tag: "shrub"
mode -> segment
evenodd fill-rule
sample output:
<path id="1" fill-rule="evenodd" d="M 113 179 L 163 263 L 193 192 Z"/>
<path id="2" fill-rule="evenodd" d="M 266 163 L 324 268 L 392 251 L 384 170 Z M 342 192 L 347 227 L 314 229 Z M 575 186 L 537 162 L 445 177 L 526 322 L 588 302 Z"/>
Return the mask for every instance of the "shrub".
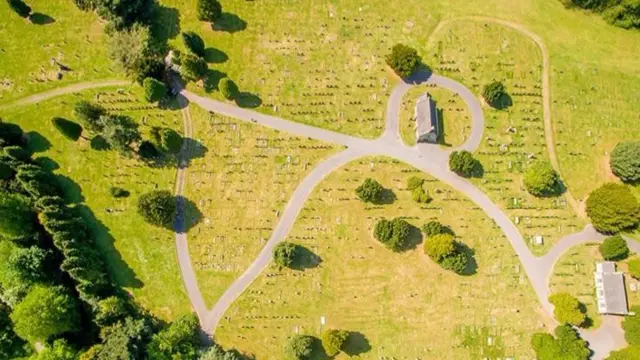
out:
<path id="1" fill-rule="evenodd" d="M 295 244 L 288 242 L 280 242 L 274 249 L 273 255 L 275 263 L 281 267 L 291 267 L 294 263 L 297 253 L 297 247 Z"/>
<path id="2" fill-rule="evenodd" d="M 314 341 L 313 337 L 305 335 L 294 335 L 285 346 L 285 356 L 287 360 L 305 360 L 309 359 L 313 351 L 313 345 Z"/>
<path id="3" fill-rule="evenodd" d="M 10 8 L 21 17 L 26 18 L 30 16 L 32 10 L 31 7 L 21 0 L 7 0 L 7 2 Z"/>
<path id="4" fill-rule="evenodd" d="M 428 237 L 429 237 L 440 234 L 447 234 L 454 235 L 452 230 L 448 227 L 441 224 L 440 222 L 436 221 L 430 221 L 422 226 L 422 232 Z"/>
<path id="5" fill-rule="evenodd" d="M 128 190 L 118 187 L 110 187 L 109 191 L 111 196 L 115 198 L 124 198 L 129 196 L 130 194 Z"/>
<path id="6" fill-rule="evenodd" d="M 222 7 L 217 0 L 198 0 L 198 19 L 202 21 L 214 22 L 221 16 L 222 12 Z"/>
<path id="7" fill-rule="evenodd" d="M 406 247 L 406 243 L 410 230 L 410 225 L 404 220 L 400 218 L 396 218 L 389 220 L 383 219 L 377 222 L 374 229 L 374 237 L 379 241 L 394 251 L 401 251 Z"/>
<path id="8" fill-rule="evenodd" d="M 164 98 L 167 93 L 167 89 L 166 85 L 162 82 L 148 76 L 143 82 L 143 86 L 145 91 L 145 99 L 149 102 L 157 102 Z"/>
<path id="9" fill-rule="evenodd" d="M 415 176 L 411 176 L 407 181 L 407 189 L 410 190 L 414 190 L 414 189 L 422 187 L 423 183 L 424 183 L 424 179 L 420 177 Z"/>
<path id="10" fill-rule="evenodd" d="M 103 127 L 99 120 L 103 116 L 107 115 L 107 111 L 102 106 L 88 101 L 83 100 L 76 103 L 74 109 L 74 113 L 77 118 L 83 123 L 86 129 L 93 133 L 100 133 Z"/>
<path id="11" fill-rule="evenodd" d="M 587 360 L 591 354 L 586 342 L 580 338 L 576 330 L 567 324 L 556 327 L 555 332 L 555 339 L 550 333 L 536 333 L 532 336 L 531 343 L 538 360 L 557 360 L 561 359 L 572 360 Z"/>
<path id="12" fill-rule="evenodd" d="M 606 183 L 591 193 L 588 198 L 586 204 L 586 212 L 597 231 L 608 234 L 614 234 L 627 229 L 635 227 L 640 219 L 640 205 L 628 187 L 624 185 L 612 183 Z"/>
<path id="13" fill-rule="evenodd" d="M 73 141 L 77 141 L 80 137 L 82 133 L 82 127 L 78 124 L 69 120 L 59 117 L 55 117 L 51 120 L 53 125 L 62 135 L 68 139 Z"/>
<path id="14" fill-rule="evenodd" d="M 149 223 L 158 226 L 171 227 L 175 219 L 177 212 L 177 206 L 175 197 L 168 191 L 164 190 L 156 190 L 142 195 L 138 201 L 138 213 Z"/>
<path id="15" fill-rule="evenodd" d="M 15 194 L 1 194 L 0 199 L 0 223 L 0 235 L 8 239 L 18 238 L 30 235 L 35 231 L 36 214 L 31 207 L 27 198 L 23 196 Z"/>
<path id="16" fill-rule="evenodd" d="M 218 87 L 222 95 L 228 100 L 232 100 L 236 98 L 238 94 L 238 88 L 236 84 L 229 78 L 225 77 L 226 78 L 221 79 L 219 83 Z"/>
<path id="17" fill-rule="evenodd" d="M 327 355 L 331 356 L 335 356 L 341 351 L 347 340 L 349 336 L 349 332 L 342 330 L 328 329 L 323 332 L 321 336 L 322 343 Z"/>
<path id="18" fill-rule="evenodd" d="M 182 39 L 184 44 L 188 51 L 197 56 L 201 57 L 205 57 L 205 44 L 202 38 L 196 33 L 192 31 L 187 31 L 182 33 Z"/>
<path id="19" fill-rule="evenodd" d="M 580 326 L 586 321 L 586 316 L 579 301 L 574 297 L 567 293 L 556 293 L 549 296 L 549 300 L 554 306 L 554 316 L 559 323 L 567 323 L 576 326 Z"/>
<path id="20" fill-rule="evenodd" d="M 434 235 L 428 238 L 424 242 L 424 250 L 425 254 L 429 256 L 432 260 L 438 263 L 447 257 L 455 254 L 455 244 L 453 235 L 445 233 Z"/>
<path id="21" fill-rule="evenodd" d="M 478 175 L 480 169 L 480 165 L 479 161 L 475 159 L 471 153 L 465 150 L 459 151 L 454 151 L 450 154 L 449 159 L 449 166 L 450 170 L 463 177 L 470 177 Z"/>
<path id="22" fill-rule="evenodd" d="M 506 91 L 504 85 L 500 82 L 493 82 L 488 84 L 483 88 L 483 92 L 482 94 L 484 99 L 489 105 L 494 106 L 498 105 L 501 98 L 506 95 Z"/>
<path id="23" fill-rule="evenodd" d="M 454 253 L 444 257 L 439 263 L 442 268 L 453 271 L 458 274 L 464 274 L 466 269 L 468 260 L 466 254 L 455 249 Z"/>
<path id="24" fill-rule="evenodd" d="M 536 161 L 525 171 L 523 181 L 526 188 L 527 188 L 528 192 L 535 196 L 546 196 L 558 194 L 561 185 L 559 176 L 548 161 Z"/>
<path id="25" fill-rule="evenodd" d="M 401 44 L 396 44 L 392 49 L 391 53 L 387 55 L 385 59 L 387 64 L 402 78 L 406 78 L 412 75 L 417 69 L 421 63 L 421 59 L 416 50 L 408 46 Z"/>
<path id="26" fill-rule="evenodd" d="M 614 261 L 621 260 L 625 259 L 629 253 L 629 249 L 626 242 L 620 235 L 615 235 L 617 236 L 610 237 L 604 240 L 604 241 L 599 247 L 600 252 L 605 260 L 610 260 Z"/>
<path id="27" fill-rule="evenodd" d="M 429 195 L 422 187 L 419 187 L 412 190 L 412 200 L 418 203 L 428 203 L 432 201 L 432 199 Z"/>
<path id="28" fill-rule="evenodd" d="M 625 333 L 625 338 L 630 345 L 640 345 L 640 306 L 633 306 L 630 310 L 631 312 L 635 312 L 636 315 L 630 316 L 625 317 L 622 323 L 622 327 Z"/>
<path id="29" fill-rule="evenodd" d="M 612 172 L 624 182 L 636 182 L 640 181 L 640 141 L 636 141 L 632 142 L 622 142 L 617 144 L 611 154 L 610 164 Z"/>
<path id="30" fill-rule="evenodd" d="M 356 194 L 361 201 L 372 203 L 379 202 L 382 194 L 383 188 L 375 179 L 367 178 L 356 190 Z"/>
<path id="31" fill-rule="evenodd" d="M 66 290 L 62 287 L 58 287 L 41 285 L 35 285 L 27 295 L 22 302 L 17 305 L 11 315 L 15 331 L 21 338 L 34 342 L 43 342 L 53 336 L 79 329 L 80 319 L 76 309 L 76 304 L 74 298 L 68 294 Z"/>
<path id="32" fill-rule="evenodd" d="M 187 81 L 196 81 L 202 79 L 206 74 L 208 70 L 208 66 L 205 60 L 201 58 L 191 54 L 187 54 L 182 57 L 181 74 Z"/>

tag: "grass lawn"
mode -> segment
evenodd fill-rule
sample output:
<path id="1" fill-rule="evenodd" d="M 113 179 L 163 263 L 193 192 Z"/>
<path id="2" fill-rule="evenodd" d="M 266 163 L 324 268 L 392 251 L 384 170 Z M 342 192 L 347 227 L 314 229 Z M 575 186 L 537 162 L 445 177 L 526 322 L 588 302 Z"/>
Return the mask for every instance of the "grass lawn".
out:
<path id="1" fill-rule="evenodd" d="M 444 129 L 440 142 L 443 146 L 450 147 L 455 147 L 463 144 L 470 132 L 471 128 L 471 121 L 467 106 L 461 98 L 456 94 L 436 86 L 420 85 L 410 89 L 404 97 L 399 116 L 399 124 L 401 136 L 405 144 L 412 146 L 416 144 L 414 112 L 415 105 L 419 97 L 427 92 L 431 95 L 435 102 L 439 118 Z"/>
<path id="2" fill-rule="evenodd" d="M 99 151 L 91 149 L 89 141 L 82 139 L 74 143 L 64 138 L 50 123 L 51 116 L 59 116 L 74 120 L 72 109 L 75 102 L 81 99 L 97 100 L 112 111 L 129 115 L 141 123 L 141 130 L 147 139 L 151 126 L 164 126 L 181 130 L 182 119 L 179 111 L 165 110 L 139 102 L 142 96 L 140 88 L 127 88 L 122 94 L 115 90 L 90 91 L 61 97 L 31 106 L 12 109 L 3 114 L 4 120 L 19 124 L 28 134 L 37 152 L 34 157 L 53 168 L 60 177 L 69 201 L 75 203 L 80 208 L 96 239 L 101 252 L 111 269 L 113 278 L 122 286 L 132 293 L 140 304 L 162 318 L 169 319 L 190 312 L 190 305 L 182 283 L 175 253 L 174 239 L 172 231 L 147 225 L 135 210 L 138 196 L 155 188 L 173 191 L 176 168 L 150 168 L 137 160 L 124 158 L 113 151 Z M 108 194 L 110 186 L 118 186 L 132 193 L 129 198 L 115 199 Z"/>
<path id="3" fill-rule="evenodd" d="M 307 173 L 324 158 L 338 150 L 334 147 L 320 142 L 294 136 L 249 123 L 219 116 L 215 116 L 196 106 L 190 107 L 194 123 L 194 139 L 203 145 L 199 157 L 192 161 L 189 171 L 186 196 L 196 202 L 201 215 L 201 221 L 189 233 L 190 251 L 202 293 L 208 306 L 212 306 L 225 289 L 244 271 L 255 258 L 270 235 L 292 193 Z"/>
<path id="4" fill-rule="evenodd" d="M 70 83 L 110 77 L 115 78 L 123 76 L 110 69 L 111 63 L 107 56 L 106 37 L 103 32 L 103 27 L 96 14 L 81 12 L 71 0 L 31 0 L 27 2 L 36 14 L 34 23 L 21 18 L 10 9 L 6 2 L 0 3 L 0 36 L 4 39 L 0 43 L 0 103 L 23 97 L 35 93 L 66 85 Z M 51 60 L 70 68 L 70 71 L 63 71 L 63 79 L 57 80 L 58 65 Z"/>
<path id="5" fill-rule="evenodd" d="M 597 304 L 596 299 L 594 273 L 596 269 L 596 262 L 604 260 L 599 251 L 599 244 L 595 243 L 588 243 L 573 247 L 560 257 L 556 263 L 550 279 L 550 287 L 551 293 L 566 292 L 576 297 L 586 307 L 589 325 L 588 328 L 595 328 L 599 326 L 602 320 L 597 311 Z"/>
<path id="6" fill-rule="evenodd" d="M 543 327 L 538 313 L 539 305 L 515 254 L 497 227 L 472 203 L 447 186 L 409 166 L 384 157 L 374 157 L 355 161 L 333 173 L 315 189 L 287 240 L 302 246 L 315 255 L 302 270 L 268 268 L 232 306 L 221 322 L 216 333 L 216 342 L 266 359 L 281 359 L 283 347 L 289 337 L 297 332 L 318 336 L 323 328 L 338 328 L 358 333 L 349 340 L 348 352 L 362 359 L 464 359 L 531 358 L 533 354 L 529 344 L 531 334 Z M 412 249 L 399 253 L 392 252 L 373 239 L 372 231 L 377 219 L 402 216 L 416 227 L 430 220 L 438 220 L 451 227 L 474 254 L 473 275 L 462 276 L 443 270 L 422 253 L 421 237 L 414 228 L 411 235 Z M 387 190 L 384 205 L 366 205 L 356 198 L 354 192 L 366 177 L 376 178 Z M 413 203 L 405 181 L 412 175 L 424 176 L 424 187 L 435 199 L 425 207 Z M 326 326 L 321 325 L 321 317 L 326 318 Z M 342 353 L 335 359 L 347 359 Z M 327 359 L 319 354 L 315 359 Z"/>

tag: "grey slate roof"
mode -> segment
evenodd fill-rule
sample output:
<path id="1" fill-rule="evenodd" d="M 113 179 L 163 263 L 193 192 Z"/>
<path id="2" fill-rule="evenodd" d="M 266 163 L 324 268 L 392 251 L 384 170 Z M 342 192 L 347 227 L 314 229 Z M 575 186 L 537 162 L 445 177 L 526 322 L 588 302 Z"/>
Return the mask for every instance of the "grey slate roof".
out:
<path id="1" fill-rule="evenodd" d="M 626 297 L 626 290 L 624 282 L 624 277 L 622 273 L 615 270 L 615 263 L 610 262 L 597 263 L 597 268 L 594 275 L 596 284 L 596 293 L 599 313 L 606 314 L 611 314 L 624 315 L 628 313 L 628 309 Z"/>
<path id="2" fill-rule="evenodd" d="M 416 135 L 417 135 L 419 141 L 425 137 L 425 135 L 430 134 L 429 139 L 433 139 L 431 141 L 435 142 L 440 132 L 436 110 L 434 102 L 429 94 L 426 93 L 420 96 L 415 106 Z"/>

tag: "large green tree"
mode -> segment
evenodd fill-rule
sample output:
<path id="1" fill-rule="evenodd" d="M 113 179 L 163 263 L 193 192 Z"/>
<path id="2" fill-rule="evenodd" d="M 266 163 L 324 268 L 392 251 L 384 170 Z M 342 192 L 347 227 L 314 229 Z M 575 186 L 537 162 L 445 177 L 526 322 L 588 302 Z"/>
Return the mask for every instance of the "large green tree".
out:
<path id="1" fill-rule="evenodd" d="M 126 75 L 133 79 L 138 79 L 138 76 L 145 67 L 145 63 L 149 58 L 153 56 L 152 37 L 148 27 L 140 25 L 136 25 L 129 29 L 113 33 L 109 36 L 108 47 L 110 57 Z"/>
<path id="2" fill-rule="evenodd" d="M 218 0 L 198 0 L 197 9 L 198 19 L 202 21 L 214 22 L 221 17 L 222 11 L 222 7 Z"/>
<path id="3" fill-rule="evenodd" d="M 105 115 L 100 118 L 103 128 L 101 134 L 112 149 L 116 149 L 124 154 L 128 154 L 131 150 L 131 146 L 133 143 L 141 140 L 141 135 L 137 124 L 131 117 L 124 115 Z"/>
<path id="4" fill-rule="evenodd" d="M 59 339 L 54 341 L 52 345 L 48 345 L 43 348 L 38 354 L 30 358 L 30 360 L 78 360 L 78 353 L 76 349 L 70 345 L 63 339 Z"/>
<path id="5" fill-rule="evenodd" d="M 548 161 L 537 161 L 528 167 L 524 174 L 523 181 L 528 192 L 535 196 L 543 196 L 556 195 L 560 193 L 560 188 L 561 184 L 559 176 Z"/>
<path id="6" fill-rule="evenodd" d="M 367 178 L 356 190 L 356 194 L 361 201 L 372 203 L 379 202 L 383 191 L 383 187 L 375 179 Z"/>
<path id="7" fill-rule="evenodd" d="M 629 142 L 622 142 L 617 144 L 611 154 L 610 161 L 611 171 L 624 182 L 636 182 L 640 181 L 640 141 L 631 141 Z"/>
<path id="8" fill-rule="evenodd" d="M 455 251 L 455 244 L 453 235 L 446 233 L 442 233 L 433 235 L 428 238 L 424 241 L 424 250 L 425 254 L 429 256 L 434 261 L 438 262 L 442 261 L 446 257 L 452 255 Z"/>
<path id="9" fill-rule="evenodd" d="M 201 345 L 199 335 L 200 328 L 198 320 L 196 316 L 192 314 L 178 318 L 167 328 L 154 335 L 148 347 L 147 351 L 150 358 L 155 360 L 196 359 L 198 355 L 198 350 Z"/>
<path id="10" fill-rule="evenodd" d="M 230 78 L 226 77 L 222 79 L 221 79 L 218 86 L 220 92 L 227 100 L 231 100 L 235 99 L 238 95 L 239 90 L 237 85 Z"/>
<path id="11" fill-rule="evenodd" d="M 51 251 L 40 248 L 36 246 L 32 246 L 27 248 L 17 248 L 13 250 L 7 262 L 7 268 L 14 273 L 17 278 L 26 283 L 30 283 L 47 280 L 51 275 L 49 271 L 51 265 L 50 262 L 52 255 Z"/>
<path id="12" fill-rule="evenodd" d="M 140 319 L 126 318 L 126 319 L 109 326 L 103 328 L 100 335 L 102 342 L 94 346 L 83 356 L 82 360 L 110 360 L 133 359 L 139 359 L 144 358 L 146 344 L 150 342 L 153 331 L 152 323 L 145 319 Z M 157 359 L 171 359 L 171 357 L 162 357 L 166 354 L 162 353 Z M 176 357 L 173 359 L 193 359 L 188 357 Z M 160 350 L 154 347 L 154 351 Z"/>
<path id="13" fill-rule="evenodd" d="M 421 63 L 421 59 L 416 50 L 404 44 L 396 44 L 392 49 L 391 53 L 386 56 L 385 59 L 386 63 L 402 78 L 408 78 L 417 70 Z"/>
<path id="14" fill-rule="evenodd" d="M 182 33 L 182 39 L 184 44 L 188 51 L 195 55 L 199 57 L 205 57 L 205 44 L 202 38 L 196 33 L 192 31 L 187 31 Z"/>
<path id="15" fill-rule="evenodd" d="M 472 154 L 464 149 L 460 151 L 453 151 L 449 156 L 449 166 L 450 170 L 463 177 L 470 177 L 477 176 L 481 170 L 481 166 L 478 160 L 474 158 Z"/>
<path id="16" fill-rule="evenodd" d="M 548 333 L 537 333 L 532 336 L 531 344 L 536 354 L 537 360 L 587 360 L 590 356 L 590 351 L 586 342 L 580 338 L 576 330 L 566 324 L 556 327 L 555 331 L 555 337 Z"/>
<path id="17" fill-rule="evenodd" d="M 207 73 L 208 69 L 208 65 L 204 59 L 200 57 L 191 54 L 187 54 L 181 58 L 182 64 L 180 68 L 180 72 L 184 79 L 188 81 L 196 81 L 202 79 Z"/>
<path id="18" fill-rule="evenodd" d="M 394 251 L 400 251 L 405 249 L 407 245 L 407 242 L 410 230 L 410 224 L 402 218 L 395 218 L 391 220 L 382 219 L 376 223 L 374 230 L 374 237 L 379 241 L 389 248 Z"/>
<path id="19" fill-rule="evenodd" d="M 640 220 L 640 205 L 630 189 L 625 185 L 613 183 L 606 183 L 591 193 L 588 198 L 586 204 L 586 212 L 596 229 L 602 233 L 613 234 L 635 227 Z"/>
<path id="20" fill-rule="evenodd" d="M 485 101 L 490 105 L 495 107 L 499 105 L 501 99 L 506 95 L 506 91 L 504 85 L 500 82 L 493 82 L 484 86 L 482 95 Z"/>
<path id="21" fill-rule="evenodd" d="M 90 102 L 85 100 L 81 100 L 75 104 L 74 111 L 75 116 L 83 123 L 85 128 L 92 133 L 97 134 L 101 132 L 103 128 L 103 126 L 100 120 L 101 117 L 107 115 L 107 112 L 105 108 L 98 104 Z"/>
<path id="22" fill-rule="evenodd" d="M 556 293 L 549 296 L 549 300 L 554 306 L 554 316 L 559 323 L 566 323 L 577 326 L 583 325 L 586 319 L 586 315 L 583 308 L 578 300 L 570 294 L 560 292 L 562 293 Z"/>
<path id="23" fill-rule="evenodd" d="M 629 253 L 629 249 L 626 242 L 620 235 L 616 235 L 605 239 L 599 247 L 599 251 L 605 260 L 610 260 L 614 261 L 621 260 L 625 259 Z"/>
<path id="24" fill-rule="evenodd" d="M 143 87 L 145 91 L 145 99 L 149 102 L 155 103 L 159 101 L 165 97 L 167 93 L 167 88 L 164 82 L 159 81 L 151 77 L 147 77 L 143 82 Z"/>
<path id="25" fill-rule="evenodd" d="M 290 267 L 293 265 L 297 255 L 298 250 L 298 246 L 295 244 L 286 241 L 282 242 L 275 246 L 273 253 L 274 260 L 277 265 L 281 267 Z"/>
<path id="26" fill-rule="evenodd" d="M 171 192 L 164 190 L 154 190 L 141 196 L 138 201 L 138 213 L 149 223 L 158 226 L 171 227 L 174 223 L 177 212 L 177 206 L 176 199 Z"/>
<path id="27" fill-rule="evenodd" d="M 288 360 L 308 360 L 313 352 L 313 345 L 314 341 L 313 337 L 305 335 L 294 335 L 287 343 L 285 347 L 285 358 Z"/>
<path id="28" fill-rule="evenodd" d="M 18 337 L 14 330 L 9 315 L 11 310 L 0 298 L 0 359 L 17 359 L 27 355 L 30 350 L 24 340 Z"/>
<path id="29" fill-rule="evenodd" d="M 322 344 L 328 356 L 334 356 L 338 354 L 343 348 L 349 336 L 349 332 L 348 331 L 333 329 L 328 329 L 323 332 L 321 336 Z"/>

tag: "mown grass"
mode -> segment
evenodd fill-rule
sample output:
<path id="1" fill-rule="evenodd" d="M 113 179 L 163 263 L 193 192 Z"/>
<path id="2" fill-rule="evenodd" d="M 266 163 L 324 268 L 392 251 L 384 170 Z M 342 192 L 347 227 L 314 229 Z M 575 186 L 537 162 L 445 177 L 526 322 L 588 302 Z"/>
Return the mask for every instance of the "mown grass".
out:
<path id="1" fill-rule="evenodd" d="M 432 358 L 437 359 L 528 358 L 533 356 L 529 343 L 531 334 L 541 327 L 536 311 L 539 307 L 527 278 L 509 244 L 494 223 L 471 202 L 449 187 L 407 165 L 382 157 L 358 159 L 331 174 L 315 189 L 286 240 L 305 247 L 308 253 L 299 270 L 268 268 L 231 307 L 222 320 L 215 335 L 218 342 L 265 359 L 281 359 L 286 339 L 297 332 L 318 336 L 323 328 L 338 328 L 358 333 L 347 348 L 362 359 L 399 359 Z M 460 241 L 468 246 L 475 260 L 468 270 L 471 275 L 461 276 L 444 270 L 423 254 L 420 234 L 414 228 L 410 236 L 411 249 L 400 253 L 392 252 L 373 239 L 372 232 L 377 219 L 401 216 L 417 228 L 429 220 L 438 220 L 452 228 Z M 384 205 L 367 205 L 356 199 L 355 190 L 367 176 L 377 180 L 386 188 Z M 426 180 L 424 187 L 435 199 L 424 207 L 414 203 L 405 182 L 411 176 L 422 176 Z M 326 326 L 321 325 L 321 317 L 326 318 Z M 347 359 L 342 353 L 335 359 Z M 320 353 L 315 359 L 326 359 Z"/>
<path id="2" fill-rule="evenodd" d="M 228 286 L 247 268 L 257 255 L 275 227 L 285 206 L 296 187 L 309 172 L 324 158 L 339 149 L 334 146 L 280 132 L 253 124 L 211 114 L 196 106 L 191 106 L 190 110 L 194 121 L 194 139 L 202 145 L 190 166 L 186 193 L 188 198 L 193 199 L 201 213 L 201 221 L 189 233 L 190 252 L 201 290 L 207 304 L 211 307 Z"/>
<path id="3" fill-rule="evenodd" d="M 140 102 L 142 91 L 138 88 L 127 88 L 122 92 L 112 89 L 79 93 L 56 98 L 36 105 L 12 109 L 3 113 L 3 120 L 18 124 L 27 132 L 31 145 L 36 152 L 34 158 L 54 170 L 59 176 L 68 201 L 79 207 L 91 230 L 116 282 L 130 292 L 141 305 L 162 318 L 169 320 L 191 311 L 190 304 L 185 292 L 176 259 L 173 233 L 169 230 L 154 227 L 145 223 L 136 211 L 136 201 L 141 194 L 156 189 L 174 190 L 176 167 L 151 168 L 134 159 L 125 158 L 114 151 L 98 151 L 91 148 L 88 140 L 80 138 L 76 143 L 66 139 L 51 124 L 50 119 L 55 115 L 75 121 L 72 111 L 74 104 L 81 99 L 96 100 L 114 112 L 130 115 L 139 122 L 144 137 L 148 138 L 151 126 L 166 126 L 181 132 L 182 119 L 179 111 L 154 107 Z M 110 186 L 118 186 L 130 192 L 129 198 L 113 199 L 109 193 Z"/>

